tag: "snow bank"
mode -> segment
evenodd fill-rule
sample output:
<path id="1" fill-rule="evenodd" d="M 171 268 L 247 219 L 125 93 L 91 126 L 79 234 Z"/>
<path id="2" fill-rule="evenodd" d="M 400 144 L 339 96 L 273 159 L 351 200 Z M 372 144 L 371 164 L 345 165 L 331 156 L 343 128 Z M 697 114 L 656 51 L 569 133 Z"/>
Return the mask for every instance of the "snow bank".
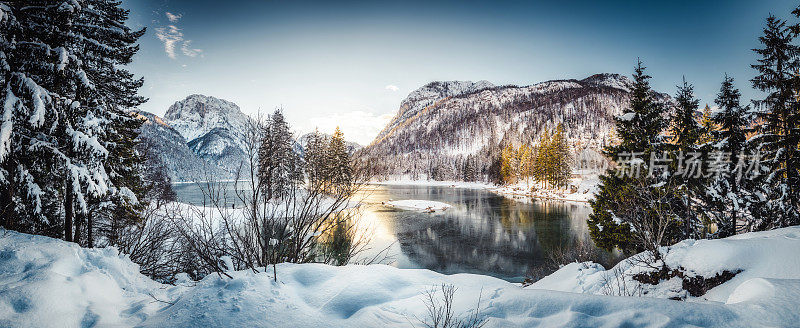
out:
<path id="1" fill-rule="evenodd" d="M 153 297 L 169 298 L 163 286 L 140 274 L 137 265 L 131 262 L 126 255 L 120 255 L 115 248 L 95 249 L 82 249 L 75 244 L 40 236 L 21 234 L 0 229 L 0 327 L 81 327 L 104 326 L 132 326 L 144 320 L 143 313 L 158 308 Z"/>
<path id="2" fill-rule="evenodd" d="M 722 241 L 729 243 L 746 242 L 751 247 L 761 249 L 765 252 L 748 254 L 776 258 L 772 260 L 741 261 L 730 265 L 745 266 L 743 273 L 759 271 L 750 264 L 773 263 L 771 278 L 750 277 L 733 287 L 728 298 L 721 302 L 696 300 L 687 302 L 647 297 L 627 297 L 591 295 L 597 281 L 589 279 L 604 271 L 599 265 L 570 264 L 536 284 L 570 292 L 526 288 L 492 277 L 468 274 L 444 275 L 427 270 L 399 269 L 384 265 L 334 267 L 320 264 L 281 264 L 277 266 L 278 282 L 273 281 L 272 270 L 260 273 L 248 271 L 231 272 L 232 279 L 213 274 L 187 287 L 160 285 L 137 273 L 137 266 L 113 249 L 84 249 L 63 241 L 11 232 L 0 232 L 0 327 L 90 327 L 94 326 L 151 327 L 398 327 L 423 326 L 418 319 L 426 319 L 425 292 L 443 283 L 457 287 L 453 308 L 456 315 L 466 315 L 478 305 L 479 316 L 487 320 L 485 327 L 662 327 L 668 326 L 739 327 L 791 326 L 800 322 L 796 309 L 800 306 L 797 270 L 792 259 L 780 258 L 785 253 L 768 253 L 776 243 L 796 252 L 800 243 L 797 239 L 800 228 L 789 228 L 768 233 L 744 235 Z M 714 247 L 697 242 L 683 246 L 691 256 L 706 256 L 702 249 L 712 251 Z M 733 246 L 738 252 L 746 246 Z"/>
<path id="3" fill-rule="evenodd" d="M 681 297 L 689 301 L 702 302 L 709 301 L 734 304 L 754 299 L 783 299 L 787 290 L 795 299 L 800 297 L 800 258 L 796 255 L 800 247 L 800 226 L 774 230 L 743 234 L 728 238 L 716 240 L 686 240 L 661 251 L 666 253 L 665 262 L 672 268 L 683 267 L 687 275 L 709 278 L 726 271 L 732 272 L 741 271 L 730 280 L 709 290 L 706 294 L 699 297 L 691 297 L 682 290 L 680 278 L 675 278 L 661 282 L 657 285 L 639 284 L 629 277 L 645 269 L 631 261 L 624 261 L 607 271 L 598 264 L 592 263 L 573 263 L 563 267 L 549 276 L 527 287 L 529 289 L 543 289 L 592 294 L 608 294 L 607 284 L 615 291 L 620 284 L 628 284 L 628 290 L 635 286 L 641 288 L 644 296 L 660 298 Z M 624 282 L 617 282 L 615 271 L 625 273 Z M 800 307 L 800 300 L 793 303 L 779 302 L 782 306 L 789 305 Z M 782 292 L 771 292 L 778 289 Z"/>
<path id="4" fill-rule="evenodd" d="M 399 200 L 397 201 L 389 201 L 385 203 L 385 206 L 392 207 L 400 209 L 418 211 L 440 211 L 445 210 L 451 207 L 449 204 L 441 202 L 425 200 Z"/>

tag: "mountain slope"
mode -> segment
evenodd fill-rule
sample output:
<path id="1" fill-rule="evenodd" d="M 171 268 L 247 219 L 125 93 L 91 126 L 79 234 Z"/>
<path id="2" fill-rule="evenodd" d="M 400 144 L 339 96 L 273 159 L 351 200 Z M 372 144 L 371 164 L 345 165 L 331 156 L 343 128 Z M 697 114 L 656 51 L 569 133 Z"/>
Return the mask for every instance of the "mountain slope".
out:
<path id="1" fill-rule="evenodd" d="M 202 159 L 208 162 L 212 162 L 230 177 L 236 172 L 247 157 L 245 135 L 249 125 L 253 123 L 251 118 L 242 112 L 237 105 L 229 101 L 209 96 L 194 94 L 170 106 L 164 117 L 167 124 L 173 128 L 185 138 L 189 148 Z"/>
<path id="2" fill-rule="evenodd" d="M 173 181 L 189 181 L 201 179 L 208 173 L 215 174 L 220 174 L 216 166 L 208 163 L 189 148 L 184 138 L 178 131 L 171 127 L 159 117 L 151 113 L 141 111 L 137 113 L 145 120 L 139 131 L 137 139 L 139 143 L 138 149 L 145 154 L 147 159 L 146 166 L 150 169 L 158 169 L 163 168 Z"/>
<path id="3" fill-rule="evenodd" d="M 603 160 L 597 151 L 608 142 L 614 125 L 613 117 L 619 114 L 627 106 L 631 83 L 626 77 L 616 74 L 597 74 L 582 80 L 559 80 L 543 82 L 528 86 L 493 86 L 487 82 L 438 82 L 430 83 L 413 92 L 403 101 L 395 118 L 361 154 L 380 159 L 379 173 L 386 175 L 410 175 L 414 178 L 461 179 L 465 161 L 475 162 L 479 175 L 487 176 L 492 158 L 496 157 L 502 145 L 517 145 L 522 142 L 531 143 L 545 129 L 554 129 L 559 122 L 564 124 L 568 140 L 578 158 L 577 165 L 587 165 Z M 666 101 L 670 97 L 657 93 L 657 98 Z"/>

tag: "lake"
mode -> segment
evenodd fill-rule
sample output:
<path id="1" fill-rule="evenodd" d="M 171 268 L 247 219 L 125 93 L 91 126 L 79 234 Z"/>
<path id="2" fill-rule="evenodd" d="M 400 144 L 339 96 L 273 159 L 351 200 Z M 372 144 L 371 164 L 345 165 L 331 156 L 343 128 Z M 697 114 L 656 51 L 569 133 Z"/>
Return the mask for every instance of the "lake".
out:
<path id="1" fill-rule="evenodd" d="M 487 190 L 432 186 L 369 185 L 357 195 L 364 203 L 361 225 L 373 234 L 370 249 L 360 255 L 366 259 L 385 249 L 393 261 L 389 264 L 401 268 L 423 268 L 447 274 L 460 273 L 472 273 L 489 275 L 514 282 L 522 281 L 528 270 L 542 264 L 549 252 L 559 248 L 569 248 L 577 242 L 589 240 L 586 220 L 591 211 L 587 204 L 570 202 L 538 200 L 520 196 L 516 197 L 502 196 Z M 437 201 L 451 204 L 451 208 L 433 213 L 426 213 L 394 209 L 383 206 L 382 201 L 416 199 Z M 202 204 L 204 196 L 196 184 L 177 184 L 173 186 L 181 201 L 196 204 Z M 233 189 L 231 182 L 226 188 Z"/>

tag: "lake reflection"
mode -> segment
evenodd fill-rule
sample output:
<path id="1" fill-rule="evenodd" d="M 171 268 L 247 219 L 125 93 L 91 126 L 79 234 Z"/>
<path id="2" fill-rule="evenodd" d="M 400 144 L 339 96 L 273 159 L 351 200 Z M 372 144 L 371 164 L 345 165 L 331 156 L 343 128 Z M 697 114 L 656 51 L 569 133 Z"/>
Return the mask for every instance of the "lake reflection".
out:
<path id="1" fill-rule="evenodd" d="M 455 188 L 443 186 L 401 186 L 369 185 L 356 197 L 363 200 L 363 215 L 360 224 L 373 234 L 372 242 L 369 250 L 361 254 L 361 258 L 370 258 L 384 249 L 393 259 L 392 265 L 402 268 L 424 268 L 447 274 L 458 273 L 474 273 L 490 275 L 515 282 L 522 281 L 528 269 L 540 265 L 550 251 L 557 247 L 568 248 L 577 241 L 589 239 L 586 221 L 591 210 L 586 204 L 536 200 L 526 197 L 511 198 L 498 195 L 486 190 Z M 434 213 L 425 213 L 388 208 L 382 205 L 386 200 L 418 199 L 444 202 L 453 206 L 447 210 Z M 179 200 L 195 204 L 202 204 L 202 194 L 196 184 L 182 184 L 175 187 Z"/>
<path id="2" fill-rule="evenodd" d="M 584 204 L 533 200 L 526 197 L 512 199 L 484 190 L 421 186 L 372 186 L 365 194 L 365 222 L 372 224 L 377 232 L 373 250 L 382 249 L 392 242 L 396 242 L 391 251 L 396 257 L 396 266 L 403 268 L 424 268 L 448 274 L 465 272 L 491 275 L 511 281 L 521 281 L 528 269 L 544 260 L 548 252 L 557 247 L 569 247 L 578 240 L 589 238 L 586 222 L 591 209 Z M 435 213 L 422 213 L 391 209 L 382 206 L 380 202 L 403 199 L 424 199 L 444 202 L 453 205 L 449 210 Z"/>

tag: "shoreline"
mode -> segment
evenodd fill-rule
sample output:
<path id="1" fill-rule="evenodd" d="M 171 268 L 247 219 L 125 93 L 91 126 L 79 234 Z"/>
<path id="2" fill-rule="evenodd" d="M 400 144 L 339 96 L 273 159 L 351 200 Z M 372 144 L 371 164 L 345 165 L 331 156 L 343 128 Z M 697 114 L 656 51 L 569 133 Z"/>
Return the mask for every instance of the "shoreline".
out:
<path id="1" fill-rule="evenodd" d="M 482 182 L 469 182 L 447 181 L 425 180 L 388 180 L 384 181 L 372 181 L 368 184 L 395 186 L 433 186 L 457 188 L 486 190 L 502 196 L 522 196 L 544 200 L 571 202 L 579 203 L 588 205 L 589 201 L 594 198 L 593 195 L 581 194 L 577 194 L 580 196 L 587 196 L 582 198 L 560 197 L 539 194 L 528 192 L 517 192 L 509 190 L 502 190 L 508 188 L 513 188 L 513 186 L 498 186 L 493 184 Z"/>

